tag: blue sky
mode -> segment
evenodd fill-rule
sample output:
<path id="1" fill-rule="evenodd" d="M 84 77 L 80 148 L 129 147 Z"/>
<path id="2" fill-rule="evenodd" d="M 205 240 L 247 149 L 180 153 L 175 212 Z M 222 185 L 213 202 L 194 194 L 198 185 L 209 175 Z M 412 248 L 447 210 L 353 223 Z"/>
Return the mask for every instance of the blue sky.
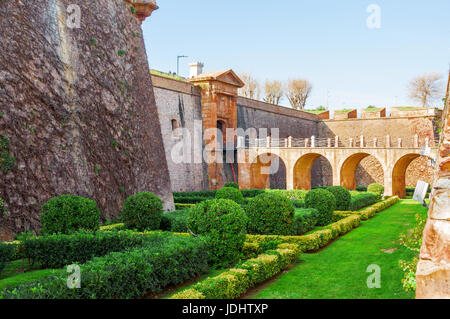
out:
<path id="1" fill-rule="evenodd" d="M 176 71 L 176 55 L 188 55 L 188 59 L 181 60 L 180 75 L 188 76 L 188 62 L 200 61 L 205 63 L 205 71 L 232 69 L 237 73 L 250 72 L 263 84 L 266 79 L 286 80 L 295 77 L 307 78 L 314 84 L 313 93 L 306 107 L 310 108 L 327 104 L 327 99 L 331 110 L 345 107 L 388 106 L 404 106 L 417 104 L 408 98 L 407 85 L 412 78 L 425 72 L 439 72 L 444 75 L 443 86 L 446 81 L 450 60 L 450 0 L 371 0 L 280 0 L 274 1 L 258 0 L 229 0 L 225 1 L 211 0 L 158 0 L 159 8 L 143 25 L 144 35 L 151 68 L 163 71 Z M 369 4 L 377 4 L 381 9 L 381 29 L 369 29 L 366 22 L 370 14 L 366 11 Z"/>

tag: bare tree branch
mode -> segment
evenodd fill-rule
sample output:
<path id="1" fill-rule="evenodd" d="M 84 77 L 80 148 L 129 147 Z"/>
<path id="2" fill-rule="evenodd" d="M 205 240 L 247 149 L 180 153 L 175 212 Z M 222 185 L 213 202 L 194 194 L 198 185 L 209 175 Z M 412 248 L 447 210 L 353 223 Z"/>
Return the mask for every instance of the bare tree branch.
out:
<path id="1" fill-rule="evenodd" d="M 261 90 L 259 82 L 251 75 L 247 73 L 243 73 L 239 75 L 240 79 L 244 82 L 245 86 L 239 90 L 238 94 L 241 96 L 248 98 L 253 99 L 259 100 Z"/>
<path id="2" fill-rule="evenodd" d="M 437 73 L 427 73 L 413 79 L 409 85 L 409 96 L 414 100 L 420 102 L 422 107 L 426 107 L 430 105 L 434 100 L 441 98 L 443 86 L 440 80 L 442 78 L 441 74 Z"/>
<path id="3" fill-rule="evenodd" d="M 264 101 L 271 104 L 279 105 L 279 104 L 284 93 L 283 90 L 283 86 L 281 82 L 276 80 L 272 81 L 267 80 L 265 83 L 265 96 Z"/>
<path id="4" fill-rule="evenodd" d="M 308 80 L 304 79 L 293 79 L 288 81 L 287 85 L 286 94 L 289 101 L 293 109 L 298 109 L 302 110 L 305 108 L 307 100 L 309 97 L 312 90 L 312 84 Z"/>

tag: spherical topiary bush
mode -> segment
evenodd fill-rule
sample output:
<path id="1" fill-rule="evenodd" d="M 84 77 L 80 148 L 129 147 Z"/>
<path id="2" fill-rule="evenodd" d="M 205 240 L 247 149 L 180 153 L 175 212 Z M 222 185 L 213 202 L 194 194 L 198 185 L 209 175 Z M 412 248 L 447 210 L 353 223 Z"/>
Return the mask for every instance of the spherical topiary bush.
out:
<path id="1" fill-rule="evenodd" d="M 336 199 L 332 193 L 324 189 L 317 189 L 309 191 L 305 199 L 305 204 L 306 208 L 316 208 L 319 214 L 318 222 L 318 226 L 324 226 L 330 223 L 332 219 L 334 211 L 336 207 Z"/>
<path id="2" fill-rule="evenodd" d="M 228 182 L 224 184 L 224 187 L 230 187 L 234 188 L 239 189 L 239 184 L 235 182 Z"/>
<path id="3" fill-rule="evenodd" d="M 327 190 L 333 194 L 336 200 L 336 210 L 341 211 L 348 211 L 351 200 L 351 196 L 350 191 L 345 188 L 346 187 L 338 186 L 331 186 L 326 188 L 326 190 Z"/>
<path id="4" fill-rule="evenodd" d="M 143 192 L 138 194 L 130 196 L 124 203 L 121 217 L 127 229 L 136 229 L 140 231 L 147 230 L 154 230 L 159 229 L 163 211 L 162 201 L 154 194 L 147 192 Z"/>
<path id="5" fill-rule="evenodd" d="M 233 187 L 226 187 L 219 189 L 216 193 L 215 198 L 218 199 L 227 199 L 232 200 L 237 203 L 239 204 L 243 204 L 244 202 L 244 198 L 240 190 Z"/>
<path id="6" fill-rule="evenodd" d="M 237 261 L 240 257 L 244 244 L 246 233 L 247 217 L 241 206 L 231 200 L 223 199 L 216 199 L 212 200 L 207 200 L 198 204 L 189 210 L 187 224 L 190 231 L 196 235 L 203 236 L 209 248 L 210 260 L 210 264 L 223 266 L 231 264 Z"/>
<path id="7" fill-rule="evenodd" d="M 251 200 L 246 206 L 246 212 L 249 218 L 248 228 L 248 232 L 252 234 L 271 235 L 292 235 L 293 229 L 295 208 L 294 207 L 291 200 L 280 194 L 270 192 L 259 195 Z"/>
<path id="8" fill-rule="evenodd" d="M 384 193 L 385 190 L 383 185 L 376 183 L 369 185 L 367 189 L 367 192 L 370 192 L 378 194 L 380 198 Z"/>
<path id="9" fill-rule="evenodd" d="M 79 230 L 95 231 L 99 229 L 100 219 L 101 212 L 97 206 L 96 202 L 90 199 L 73 195 L 62 195 L 51 199 L 42 206 L 41 223 L 42 225 L 41 234 L 45 235 L 58 233 L 65 234 L 70 234 Z"/>

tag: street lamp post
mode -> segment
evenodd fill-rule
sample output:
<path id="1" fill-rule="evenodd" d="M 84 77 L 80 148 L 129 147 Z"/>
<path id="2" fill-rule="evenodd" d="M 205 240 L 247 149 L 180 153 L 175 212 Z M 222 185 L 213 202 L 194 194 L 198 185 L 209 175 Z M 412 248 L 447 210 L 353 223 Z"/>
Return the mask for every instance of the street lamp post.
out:
<path id="1" fill-rule="evenodd" d="M 180 58 L 186 58 L 189 56 L 182 55 L 181 56 L 177 56 L 177 75 L 179 75 L 179 62 Z"/>

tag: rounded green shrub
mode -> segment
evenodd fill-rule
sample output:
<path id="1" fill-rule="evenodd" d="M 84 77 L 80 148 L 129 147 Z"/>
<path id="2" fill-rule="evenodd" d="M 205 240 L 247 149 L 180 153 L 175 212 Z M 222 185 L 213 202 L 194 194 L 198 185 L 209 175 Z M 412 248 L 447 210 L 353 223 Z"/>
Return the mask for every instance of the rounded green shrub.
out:
<path id="1" fill-rule="evenodd" d="M 224 184 L 224 187 L 230 187 L 234 188 L 239 189 L 239 184 L 235 182 L 228 182 Z"/>
<path id="2" fill-rule="evenodd" d="M 340 186 L 331 186 L 326 188 L 326 190 L 327 190 L 333 194 L 336 200 L 336 210 L 341 211 L 347 211 L 350 205 L 351 201 L 351 192 L 344 187 Z"/>
<path id="3" fill-rule="evenodd" d="M 216 193 L 215 198 L 218 199 L 227 199 L 232 200 L 237 203 L 239 204 L 243 204 L 244 202 L 244 198 L 240 190 L 233 187 L 226 187 L 219 189 Z"/>
<path id="4" fill-rule="evenodd" d="M 248 219 L 243 209 L 236 202 L 226 199 L 217 199 L 213 200 L 208 200 L 198 204 L 189 211 L 187 223 L 189 230 L 194 234 L 204 237 L 209 249 L 211 264 L 223 266 L 231 264 L 235 262 L 240 258 L 246 235 L 246 227 Z"/>
<path id="5" fill-rule="evenodd" d="M 45 235 L 58 233 L 63 234 L 71 234 L 79 230 L 95 231 L 99 229 L 100 219 L 101 213 L 95 201 L 90 199 L 74 195 L 63 195 L 52 198 L 42 206 L 41 221 L 42 227 L 41 234 Z"/>
<path id="6" fill-rule="evenodd" d="M 334 210 L 336 209 L 336 201 L 335 197 L 332 193 L 327 190 L 323 189 L 314 189 L 307 193 L 305 200 L 305 204 L 306 208 L 315 208 L 318 212 L 318 226 L 324 226 L 330 223 L 332 219 Z"/>
<path id="7" fill-rule="evenodd" d="M 144 192 L 134 195 L 133 195 L 126 199 L 124 203 L 121 218 L 127 229 L 136 229 L 140 231 L 149 230 L 156 230 L 160 228 L 163 211 L 162 201 L 155 195 L 149 192 Z"/>
<path id="8" fill-rule="evenodd" d="M 385 190 L 383 185 L 376 183 L 369 185 L 367 189 L 367 192 L 370 192 L 378 194 L 380 197 L 381 198 L 382 194 L 383 196 Z"/>
<path id="9" fill-rule="evenodd" d="M 246 206 L 246 212 L 249 218 L 248 228 L 248 232 L 252 234 L 271 235 L 291 235 L 293 231 L 294 215 L 295 210 L 292 201 L 279 193 L 270 192 L 259 195 L 251 200 Z"/>

